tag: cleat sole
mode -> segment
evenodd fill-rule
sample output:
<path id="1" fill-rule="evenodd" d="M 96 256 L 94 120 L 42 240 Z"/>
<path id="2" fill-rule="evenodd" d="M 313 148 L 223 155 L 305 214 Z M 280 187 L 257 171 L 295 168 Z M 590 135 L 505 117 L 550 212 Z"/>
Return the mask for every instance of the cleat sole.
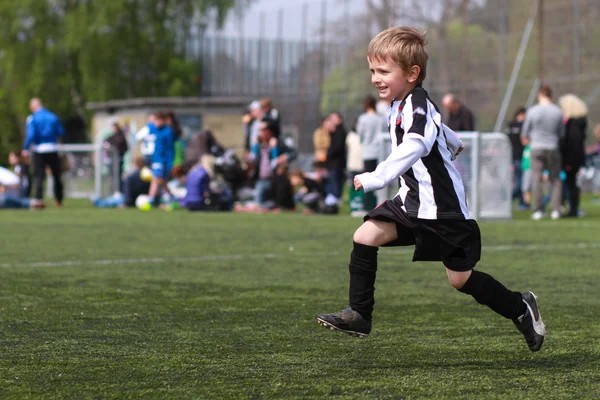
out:
<path id="1" fill-rule="evenodd" d="M 330 330 L 348 334 L 349 335 L 353 337 L 361 338 L 366 338 L 370 335 L 368 334 L 362 333 L 354 331 L 345 330 L 338 328 L 324 320 L 317 318 L 317 323 L 325 328 Z"/>

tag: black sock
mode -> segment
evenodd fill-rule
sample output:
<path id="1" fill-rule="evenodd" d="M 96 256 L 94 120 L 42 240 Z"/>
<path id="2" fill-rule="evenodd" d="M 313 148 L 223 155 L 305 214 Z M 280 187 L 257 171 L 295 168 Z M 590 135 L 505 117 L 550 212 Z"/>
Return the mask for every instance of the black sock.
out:
<path id="1" fill-rule="evenodd" d="M 459 291 L 473 296 L 477 302 L 487 306 L 497 313 L 508 319 L 515 319 L 524 314 L 526 310 L 526 306 L 522 299 L 521 293 L 508 290 L 506 287 L 489 275 L 479 271 L 473 270 L 471 275 L 465 284 Z"/>
<path id="2" fill-rule="evenodd" d="M 374 305 L 374 295 L 377 266 L 377 256 L 378 248 L 354 242 L 354 246 L 352 252 L 349 266 L 350 276 L 349 303 L 351 308 L 361 314 L 366 320 L 371 321 L 371 317 Z"/>

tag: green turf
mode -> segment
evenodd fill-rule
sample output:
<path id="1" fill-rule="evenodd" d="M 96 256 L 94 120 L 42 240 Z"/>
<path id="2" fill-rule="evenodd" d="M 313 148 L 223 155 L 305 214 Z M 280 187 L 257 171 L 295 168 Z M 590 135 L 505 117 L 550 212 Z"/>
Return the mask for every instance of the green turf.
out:
<path id="1" fill-rule="evenodd" d="M 482 223 L 484 250 L 480 267 L 516 290 L 534 290 L 539 297 L 549 333 L 546 344 L 539 353 L 531 353 L 513 325 L 449 286 L 442 266 L 435 263 L 410 263 L 411 252 L 400 249 L 381 249 L 373 335 L 363 340 L 327 331 L 315 323 L 316 313 L 338 311 L 347 301 L 348 262 L 352 233 L 360 221 L 352 218 L 293 215 L 208 215 L 177 212 L 89 209 L 84 203 L 70 202 L 63 211 L 50 208 L 42 212 L 1 211 L 0 308 L 0 398 L 44 398 L 213 398 L 217 399 L 332 398 L 373 399 L 436 398 L 528 398 L 600 398 L 600 205 L 586 204 L 586 219 L 530 222 L 522 212 L 512 222 Z M 121 260 L 110 264 L 100 260 Z"/>

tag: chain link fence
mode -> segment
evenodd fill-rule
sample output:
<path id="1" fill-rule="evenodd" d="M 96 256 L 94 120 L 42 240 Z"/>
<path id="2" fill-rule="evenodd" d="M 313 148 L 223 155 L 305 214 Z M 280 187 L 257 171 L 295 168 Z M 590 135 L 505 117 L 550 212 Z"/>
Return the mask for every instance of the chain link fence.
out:
<path id="1" fill-rule="evenodd" d="M 419 27 L 427 33 L 430 58 L 425 85 L 434 100 L 439 103 L 446 92 L 455 93 L 476 115 L 478 131 L 493 131 L 504 98 L 528 21 L 532 18 L 534 26 L 516 75 L 506 114 L 500 125 L 504 126 L 516 107 L 526 104 L 539 76 L 555 90 L 556 97 L 566 93 L 575 93 L 587 102 L 590 108 L 591 125 L 599 121 L 600 109 L 600 42 L 600 0 L 391 0 L 309 0 L 305 3 L 270 2 L 284 7 L 239 16 L 232 21 L 238 34 L 224 36 L 215 31 L 194 39 L 187 47 L 188 56 L 201 62 L 201 95 L 240 95 L 254 97 L 271 96 L 282 115 L 284 123 L 296 126 L 299 132 L 300 151 L 312 151 L 312 133 L 319 124 L 323 114 L 341 110 L 349 127 L 361 111 L 363 97 L 372 91 L 366 58 L 366 46 L 373 35 L 391 25 L 411 25 Z"/>

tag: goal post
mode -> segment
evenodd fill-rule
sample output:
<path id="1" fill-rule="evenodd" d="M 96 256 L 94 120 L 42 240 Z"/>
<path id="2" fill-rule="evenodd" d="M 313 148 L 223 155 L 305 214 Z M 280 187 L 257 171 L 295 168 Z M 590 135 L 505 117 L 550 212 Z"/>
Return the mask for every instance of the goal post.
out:
<path id="1" fill-rule="evenodd" d="M 512 150 L 510 142 L 506 135 L 500 132 L 457 132 L 465 147 L 454 163 L 462 178 L 465 186 L 469 211 L 471 218 L 484 220 L 495 219 L 505 220 L 512 219 L 512 187 L 513 183 L 512 166 Z M 377 192 L 377 196 L 380 203 L 395 196 L 398 190 L 397 182 Z M 379 162 L 383 161 L 391 152 L 389 134 L 385 133 L 381 135 L 381 144 Z"/>

